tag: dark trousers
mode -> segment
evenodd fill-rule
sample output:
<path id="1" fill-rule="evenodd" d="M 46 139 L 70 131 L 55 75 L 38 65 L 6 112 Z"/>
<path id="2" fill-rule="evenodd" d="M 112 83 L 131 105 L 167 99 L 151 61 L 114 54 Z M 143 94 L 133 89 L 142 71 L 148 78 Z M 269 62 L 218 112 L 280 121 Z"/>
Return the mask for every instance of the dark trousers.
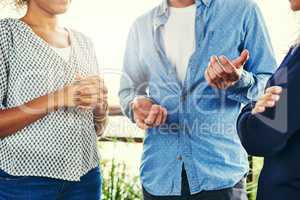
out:
<path id="1" fill-rule="evenodd" d="M 244 186 L 244 180 L 242 180 L 236 185 L 232 188 L 214 191 L 204 191 L 197 194 L 193 195 L 190 194 L 190 190 L 186 173 L 186 172 L 183 168 L 182 175 L 182 189 L 181 196 L 154 196 L 150 194 L 143 188 L 143 192 L 144 200 L 248 200 L 247 195 Z"/>

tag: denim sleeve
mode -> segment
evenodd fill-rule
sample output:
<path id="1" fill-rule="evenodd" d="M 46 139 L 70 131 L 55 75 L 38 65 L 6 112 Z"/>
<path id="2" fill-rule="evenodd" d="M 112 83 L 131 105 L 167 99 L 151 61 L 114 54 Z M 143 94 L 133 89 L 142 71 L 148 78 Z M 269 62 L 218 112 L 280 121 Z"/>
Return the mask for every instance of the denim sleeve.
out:
<path id="1" fill-rule="evenodd" d="M 147 96 L 146 90 L 148 86 L 148 79 L 144 67 L 141 63 L 139 53 L 139 41 L 137 27 L 136 22 L 131 29 L 128 37 L 127 44 L 125 52 L 123 68 L 120 83 L 120 88 L 119 93 L 120 103 L 124 114 L 133 122 L 134 122 L 131 106 L 131 104 L 135 97 L 140 96 Z"/>
<path id="2" fill-rule="evenodd" d="M 254 2 L 249 9 L 247 16 L 249 17 L 245 20 L 244 29 L 245 35 L 243 43 L 240 50 L 248 49 L 250 53 L 250 58 L 246 64 L 243 72 L 241 78 L 235 85 L 228 89 L 228 98 L 246 104 L 256 100 L 262 95 L 267 82 L 270 77 L 274 72 L 277 65 L 274 53 L 269 35 L 261 12 L 257 5 Z"/>

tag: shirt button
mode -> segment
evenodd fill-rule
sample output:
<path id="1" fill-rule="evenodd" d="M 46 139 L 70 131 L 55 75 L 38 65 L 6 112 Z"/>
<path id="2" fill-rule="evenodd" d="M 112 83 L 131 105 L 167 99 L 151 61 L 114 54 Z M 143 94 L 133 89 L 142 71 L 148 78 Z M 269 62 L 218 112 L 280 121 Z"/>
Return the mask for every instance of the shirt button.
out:
<path id="1" fill-rule="evenodd" d="M 178 161 L 182 161 L 183 157 L 182 159 L 182 156 L 177 156 L 177 158 L 176 158 Z"/>

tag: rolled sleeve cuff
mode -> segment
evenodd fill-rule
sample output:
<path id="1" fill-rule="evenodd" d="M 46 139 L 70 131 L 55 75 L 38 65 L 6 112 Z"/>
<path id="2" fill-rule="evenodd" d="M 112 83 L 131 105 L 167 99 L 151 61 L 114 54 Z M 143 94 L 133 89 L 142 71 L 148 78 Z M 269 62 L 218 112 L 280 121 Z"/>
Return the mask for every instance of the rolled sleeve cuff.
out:
<path id="1" fill-rule="evenodd" d="M 245 88 L 249 88 L 252 84 L 254 82 L 252 74 L 245 70 L 242 71 L 244 72 L 242 72 L 240 80 L 236 82 L 233 86 L 228 89 L 232 90 L 241 89 Z"/>

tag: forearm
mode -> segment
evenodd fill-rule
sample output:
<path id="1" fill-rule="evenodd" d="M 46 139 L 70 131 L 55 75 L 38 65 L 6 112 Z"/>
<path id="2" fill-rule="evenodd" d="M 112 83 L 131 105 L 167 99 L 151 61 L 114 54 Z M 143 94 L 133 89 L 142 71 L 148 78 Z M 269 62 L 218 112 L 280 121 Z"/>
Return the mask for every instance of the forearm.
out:
<path id="1" fill-rule="evenodd" d="M 46 116 L 50 112 L 58 108 L 59 103 L 58 102 L 58 98 L 55 94 L 50 94 L 35 99 L 20 106 L 13 108 L 2 110 L 0 110 L 0 138 L 4 138 L 12 135 L 33 123 Z"/>
<path id="2" fill-rule="evenodd" d="M 108 104 L 103 105 L 105 106 L 97 106 L 94 110 L 94 123 L 97 136 L 102 136 L 108 124 L 109 117 L 108 116 L 109 111 L 108 106 Z"/>
<path id="3" fill-rule="evenodd" d="M 98 121 L 94 119 L 95 127 L 96 132 L 97 136 L 101 136 L 103 135 L 106 128 L 108 124 L 109 119 L 108 116 L 105 116 L 105 117 L 99 120 Z"/>

